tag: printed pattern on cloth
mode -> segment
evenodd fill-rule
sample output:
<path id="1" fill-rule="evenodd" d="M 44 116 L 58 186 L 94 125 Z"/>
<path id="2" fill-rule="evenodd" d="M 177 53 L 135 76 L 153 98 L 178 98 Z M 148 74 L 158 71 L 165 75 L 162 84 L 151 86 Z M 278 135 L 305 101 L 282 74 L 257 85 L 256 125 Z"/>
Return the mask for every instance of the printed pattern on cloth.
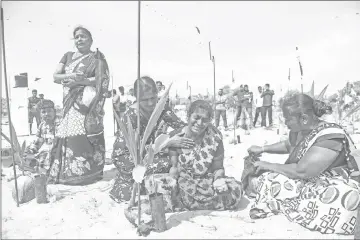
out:
<path id="1" fill-rule="evenodd" d="M 72 60 L 67 58 L 65 66 L 65 72 L 70 73 L 81 70 L 85 70 L 84 75 L 96 83 L 96 89 L 98 93 L 90 107 L 82 106 L 82 99 L 84 86 L 77 86 L 71 89 L 65 86 L 63 90 L 64 94 L 64 115 L 57 129 L 57 134 L 54 143 L 51 165 L 47 173 L 49 183 L 57 183 L 74 185 L 91 183 L 98 180 L 102 177 L 105 160 L 105 142 L 103 130 L 103 108 L 105 99 L 103 93 L 107 92 L 109 80 L 109 73 L 106 61 L 102 54 L 99 59 L 93 52 Z"/>
<path id="2" fill-rule="evenodd" d="M 210 168 L 215 157 L 219 144 L 222 144 L 222 136 L 213 128 L 209 127 L 206 131 L 204 138 L 192 151 L 180 154 L 178 163 L 180 172 L 180 175 L 178 180 L 180 199 L 181 202 L 184 207 L 190 210 L 216 210 L 235 209 L 238 205 L 242 196 L 241 184 L 234 179 L 235 178 L 224 177 L 229 190 L 228 192 L 219 194 L 213 188 L 214 177 L 210 170 Z"/>
<path id="3" fill-rule="evenodd" d="M 360 183 L 350 177 L 351 171 L 348 167 L 337 167 L 332 169 L 325 171 L 317 177 L 295 180 L 278 173 L 268 172 L 264 173 L 257 178 L 256 190 L 257 194 L 255 203 L 252 207 L 251 212 L 261 214 L 263 218 L 274 214 L 283 213 L 291 221 L 295 222 L 308 229 L 326 234 L 331 233 L 348 235 L 353 234 L 356 221 L 357 211 L 360 201 Z M 294 154 L 300 159 L 304 156 L 312 140 L 317 137 L 322 130 L 332 128 L 340 128 L 335 124 L 329 124 L 325 123 L 314 130 L 298 144 L 299 147 Z M 346 143 L 343 147 L 347 148 Z"/>
<path id="4" fill-rule="evenodd" d="M 58 132 L 57 136 L 61 138 L 65 138 L 67 137 L 81 135 L 85 135 L 86 133 L 84 125 L 85 117 L 85 116 L 77 111 L 73 108 L 71 108 L 68 113 L 62 120 L 58 128 Z"/>

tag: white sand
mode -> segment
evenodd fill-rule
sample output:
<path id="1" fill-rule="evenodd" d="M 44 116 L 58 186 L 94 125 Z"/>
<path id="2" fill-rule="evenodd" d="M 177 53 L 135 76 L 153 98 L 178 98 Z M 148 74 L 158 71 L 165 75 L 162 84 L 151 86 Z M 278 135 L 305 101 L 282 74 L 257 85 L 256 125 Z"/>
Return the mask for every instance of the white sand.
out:
<path id="1" fill-rule="evenodd" d="M 8 182 L 2 178 L 2 238 L 23 238 L 27 239 L 54 238 L 112 238 L 139 238 L 136 233 L 136 229 L 125 219 L 123 212 L 127 204 L 118 204 L 111 200 L 108 196 L 116 171 L 112 165 L 107 165 L 105 169 L 105 178 L 100 182 L 84 187 L 73 187 L 58 185 L 54 187 L 63 191 L 69 190 L 71 194 L 67 194 L 64 198 L 48 204 L 37 204 L 35 200 L 17 207 L 11 195 L 11 191 L 14 181 Z M 169 230 L 162 233 L 153 232 L 147 237 L 152 238 L 255 238 L 310 239 L 353 239 L 353 236 L 324 235 L 310 231 L 294 223 L 289 222 L 284 215 L 274 216 L 264 219 L 254 221 L 249 218 L 249 212 L 250 202 L 244 197 L 239 211 L 226 211 L 222 212 L 200 211 L 167 214 L 168 226 Z M 276 134 L 276 130 L 267 130 L 258 128 L 251 131 L 251 135 L 244 135 L 244 130 L 237 130 L 236 134 L 240 134 L 242 143 L 235 145 L 229 143 L 233 138 L 233 131 L 224 132 L 224 142 L 226 151 L 225 162 L 225 167 L 227 175 L 240 179 L 243 166 L 243 159 L 246 155 L 247 148 L 253 144 L 274 143 L 285 136 Z M 111 128 L 106 139 L 107 151 L 107 156 L 110 156 L 113 140 Z M 274 162 L 285 162 L 286 156 L 277 157 L 264 155 L 264 159 Z M 354 135 L 354 140 L 360 144 L 360 135 Z M 9 175 L 12 169 L 3 169 L 4 174 Z M 107 129 L 111 123 L 107 121 Z M 53 186 L 50 191 L 55 191 Z"/>

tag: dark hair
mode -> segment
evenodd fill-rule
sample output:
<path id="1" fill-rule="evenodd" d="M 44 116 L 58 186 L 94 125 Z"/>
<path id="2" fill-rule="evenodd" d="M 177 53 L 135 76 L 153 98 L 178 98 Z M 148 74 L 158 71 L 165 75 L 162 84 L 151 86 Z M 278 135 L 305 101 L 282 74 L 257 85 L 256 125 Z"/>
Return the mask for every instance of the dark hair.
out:
<path id="1" fill-rule="evenodd" d="M 87 35 L 88 35 L 92 42 L 93 40 L 92 35 L 90 31 L 84 27 L 80 26 L 79 26 L 75 28 L 73 32 L 73 36 L 75 39 L 75 35 L 77 31 L 81 30 L 85 32 L 86 34 Z"/>
<path id="2" fill-rule="evenodd" d="M 187 114 L 188 118 L 196 111 L 196 109 L 200 108 L 203 109 L 208 112 L 210 120 L 211 119 L 213 118 L 213 109 L 211 105 L 207 101 L 201 100 L 197 100 L 191 103 Z"/>
<path id="3" fill-rule="evenodd" d="M 113 94 L 116 94 L 117 93 L 115 89 L 112 90 Z"/>
<path id="4" fill-rule="evenodd" d="M 124 92 L 124 88 L 125 87 L 121 86 L 118 88 L 120 92 Z"/>
<path id="5" fill-rule="evenodd" d="M 36 92 L 37 94 L 37 90 L 35 89 L 31 91 L 33 92 L 32 93 Z"/>
<path id="6" fill-rule="evenodd" d="M 320 117 L 327 113 L 332 111 L 332 110 L 331 106 L 330 106 L 325 103 L 321 101 L 312 99 L 311 97 L 305 94 L 296 94 L 286 99 L 285 99 L 283 104 L 282 107 L 284 109 L 288 109 L 291 115 L 295 115 L 308 114 L 315 115 L 316 117 Z"/>
<path id="7" fill-rule="evenodd" d="M 245 83 L 244 88 L 249 86 L 246 84 Z"/>
<path id="8" fill-rule="evenodd" d="M 265 86 L 270 87 L 270 84 L 266 83 Z"/>
<path id="9" fill-rule="evenodd" d="M 138 82 L 140 79 L 140 95 L 145 92 L 149 90 L 153 93 L 155 94 L 159 93 L 158 92 L 155 82 L 151 77 L 147 76 L 144 76 L 139 79 L 138 78 L 134 83 L 134 94 L 137 99 L 137 88 Z"/>
<path id="10" fill-rule="evenodd" d="M 163 85 L 161 81 L 156 81 L 156 84 L 161 83 L 159 84 Z"/>
<path id="11" fill-rule="evenodd" d="M 262 86 L 259 86 L 257 87 L 262 89 Z"/>
<path id="12" fill-rule="evenodd" d="M 44 94 L 39 94 L 39 96 L 44 96 Z"/>

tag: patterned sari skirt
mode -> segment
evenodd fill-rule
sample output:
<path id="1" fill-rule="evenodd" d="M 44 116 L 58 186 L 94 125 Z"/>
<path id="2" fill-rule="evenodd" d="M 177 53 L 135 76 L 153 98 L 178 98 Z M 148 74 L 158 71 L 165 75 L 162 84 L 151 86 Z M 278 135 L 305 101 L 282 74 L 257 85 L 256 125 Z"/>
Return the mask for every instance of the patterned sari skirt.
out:
<path id="1" fill-rule="evenodd" d="M 320 232 L 324 234 L 339 234 L 350 235 L 354 233 L 354 228 L 356 223 L 357 211 L 360 201 L 360 184 L 349 177 L 349 169 L 342 167 L 338 167 L 326 172 L 315 178 L 304 180 L 296 180 L 290 179 L 283 175 L 276 173 L 267 172 L 258 177 L 255 189 L 257 194 L 255 203 L 250 211 L 251 218 L 264 218 L 273 214 L 283 213 L 290 221 L 295 222 L 310 230 Z"/>
<path id="2" fill-rule="evenodd" d="M 73 185 L 79 185 L 92 183 L 102 178 L 103 170 L 105 162 L 105 141 L 103 131 L 99 134 L 87 135 L 84 124 L 86 117 L 72 106 L 68 112 L 62 120 L 58 128 L 53 152 L 52 163 L 48 173 L 48 182 Z"/>

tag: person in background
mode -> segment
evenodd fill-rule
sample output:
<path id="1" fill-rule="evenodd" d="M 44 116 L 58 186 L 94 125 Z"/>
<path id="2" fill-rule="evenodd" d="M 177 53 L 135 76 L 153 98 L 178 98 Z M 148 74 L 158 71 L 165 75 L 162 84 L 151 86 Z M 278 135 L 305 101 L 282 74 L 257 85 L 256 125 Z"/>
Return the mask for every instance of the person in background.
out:
<path id="1" fill-rule="evenodd" d="M 248 130 L 252 128 L 253 121 L 252 118 L 252 109 L 253 97 L 253 93 L 249 91 L 248 85 L 244 85 L 243 98 L 242 96 L 241 105 L 242 109 L 241 116 L 241 127 L 246 130 L 246 134 L 249 134 Z"/>
<path id="2" fill-rule="evenodd" d="M 272 126 L 273 122 L 272 115 L 272 111 L 273 99 L 274 91 L 272 90 L 270 90 L 270 84 L 265 84 L 264 90 L 261 96 L 263 99 L 263 108 L 262 117 L 262 121 L 261 125 L 264 126 L 266 126 L 266 114 L 268 114 L 269 124 L 269 126 Z"/>
<path id="3" fill-rule="evenodd" d="M 158 95 L 159 99 L 160 99 L 164 92 L 163 89 L 164 91 L 165 85 L 164 87 L 161 81 L 156 81 L 156 86 L 158 91 Z"/>
<path id="4" fill-rule="evenodd" d="M 117 93 L 115 89 L 113 89 L 112 91 L 113 99 L 112 97 L 113 108 L 118 116 L 120 117 L 120 97 Z M 117 129 L 114 134 L 114 136 L 119 129 L 119 126 L 115 118 L 115 114 L 114 117 L 114 122 L 116 123 Z"/>
<path id="5" fill-rule="evenodd" d="M 217 129 L 219 126 L 220 116 L 221 116 L 223 120 L 223 124 L 226 131 L 228 128 L 227 124 L 226 109 L 225 105 L 226 103 L 227 98 L 224 94 L 223 96 L 223 89 L 219 89 L 218 96 L 216 97 L 216 101 L 215 120 L 215 125 Z"/>
<path id="6" fill-rule="evenodd" d="M 258 86 L 258 93 L 256 94 L 255 101 L 256 110 L 254 119 L 253 126 L 255 127 L 259 116 L 262 112 L 263 100 L 261 96 L 263 91 L 262 87 L 260 86 Z"/>
<path id="7" fill-rule="evenodd" d="M 237 122 L 240 118 L 242 110 L 241 99 L 243 98 L 244 90 L 244 89 L 243 85 L 240 85 L 240 89 L 239 90 L 234 92 L 233 95 L 233 96 L 237 97 L 237 103 L 236 116 L 236 120 Z M 236 127 L 238 127 L 237 125 Z"/>
<path id="8" fill-rule="evenodd" d="M 128 98 L 127 96 L 128 106 L 129 106 L 135 103 L 136 99 L 134 93 L 134 89 L 132 88 L 130 88 Z"/>
<path id="9" fill-rule="evenodd" d="M 343 94 L 343 99 L 344 103 L 343 110 L 345 111 L 350 108 L 353 102 L 356 98 L 356 93 L 353 88 L 353 85 L 349 83 L 347 83 L 345 90 Z"/>
<path id="10" fill-rule="evenodd" d="M 124 93 L 124 88 L 125 87 L 121 86 L 119 88 L 120 95 L 119 100 L 119 116 L 122 118 L 123 117 L 125 112 L 127 109 L 127 97 Z"/>
<path id="11" fill-rule="evenodd" d="M 28 114 L 29 130 L 29 134 L 32 135 L 32 125 L 34 117 L 36 119 L 37 127 L 39 127 L 41 121 L 40 118 L 40 114 L 37 106 L 38 102 L 39 104 L 40 98 L 37 97 L 37 90 L 35 89 L 33 90 L 32 91 L 32 97 L 29 97 L 28 100 Z"/>

